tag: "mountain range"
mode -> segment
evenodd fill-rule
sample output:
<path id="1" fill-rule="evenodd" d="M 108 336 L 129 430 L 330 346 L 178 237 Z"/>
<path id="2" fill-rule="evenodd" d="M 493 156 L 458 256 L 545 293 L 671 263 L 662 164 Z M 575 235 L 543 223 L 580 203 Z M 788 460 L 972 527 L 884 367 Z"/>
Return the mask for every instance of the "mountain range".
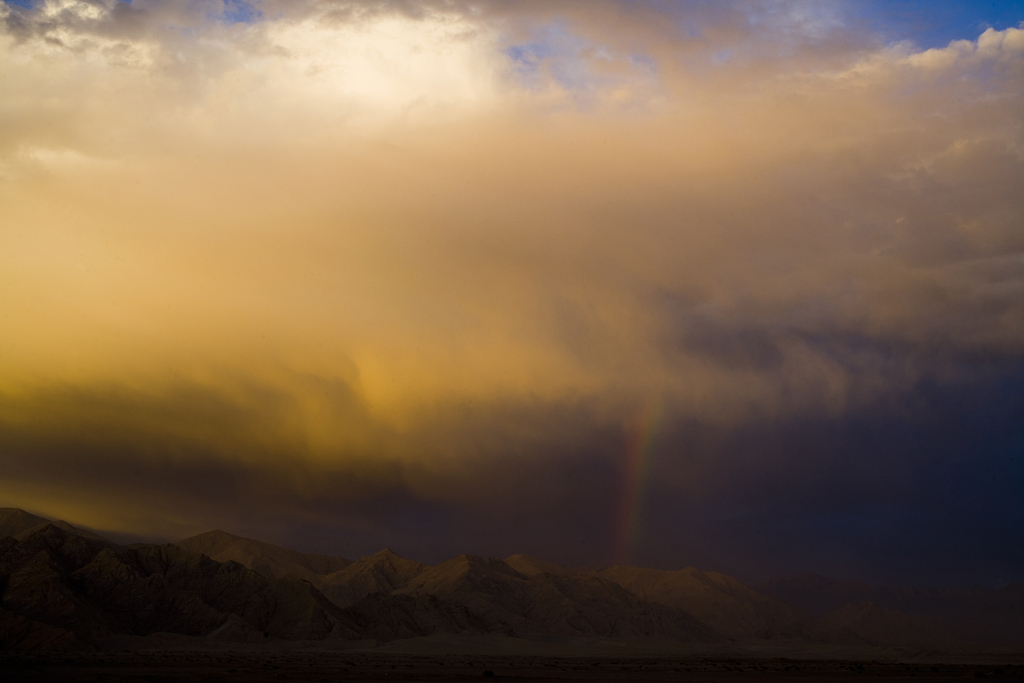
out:
<path id="1" fill-rule="evenodd" d="M 15 508 L 0 509 L 0 648 L 29 650 L 44 648 L 89 648 L 114 637 L 168 634 L 257 644 L 275 640 L 379 643 L 431 635 L 491 635 L 507 637 L 587 637 L 626 640 L 667 639 L 673 642 L 705 645 L 758 642 L 904 646 L 941 646 L 959 642 L 1024 644 L 1024 587 L 933 591 L 890 588 L 839 582 L 811 575 L 781 578 L 751 587 L 727 575 L 688 568 L 672 571 L 624 566 L 595 569 L 570 568 L 520 554 L 502 560 L 463 554 L 434 566 L 420 563 L 386 550 L 356 560 L 292 550 L 216 530 L 169 544 L 120 545 L 63 521 L 50 521 Z"/>

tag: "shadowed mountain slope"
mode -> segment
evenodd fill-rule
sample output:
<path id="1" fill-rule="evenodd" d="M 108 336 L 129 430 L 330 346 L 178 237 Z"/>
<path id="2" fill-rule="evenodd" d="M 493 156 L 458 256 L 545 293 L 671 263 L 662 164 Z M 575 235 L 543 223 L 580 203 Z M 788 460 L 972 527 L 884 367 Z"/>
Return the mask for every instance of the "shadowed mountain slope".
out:
<path id="1" fill-rule="evenodd" d="M 0 650 L 16 649 L 21 650 L 48 650 L 81 649 L 87 647 L 76 638 L 74 633 L 64 628 L 51 626 L 0 608 Z"/>
<path id="2" fill-rule="evenodd" d="M 85 648 L 90 642 L 117 635 L 145 636 L 160 632 L 233 641 L 260 642 L 268 639 L 321 640 L 328 638 L 389 640 L 427 635 L 439 630 L 457 634 L 482 634 L 490 631 L 486 623 L 463 606 L 431 596 L 394 596 L 376 591 L 345 610 L 332 603 L 309 582 L 291 575 L 275 578 L 264 576 L 234 561 L 221 562 L 174 545 L 135 544 L 124 547 L 72 534 L 52 524 L 0 539 L 0 649 Z"/>
<path id="3" fill-rule="evenodd" d="M 385 549 L 372 555 L 361 558 L 339 571 L 312 579 L 315 585 L 330 599 L 336 604 L 343 607 L 353 605 L 369 595 L 376 593 L 389 594 L 396 590 L 403 588 L 414 578 L 430 567 L 427 565 L 403 558 L 389 549 Z"/>
<path id="4" fill-rule="evenodd" d="M 120 547 L 74 535 L 50 524 L 20 540 L 9 537 L 0 542 L 0 600 L 3 610 L 23 620 L 10 626 L 24 631 L 23 642 L 39 630 L 33 623 L 73 633 L 76 639 L 84 642 L 116 634 L 145 635 L 162 631 L 178 634 L 259 641 L 266 637 L 290 639 L 361 638 L 354 620 L 322 596 L 312 585 L 297 578 L 268 579 L 234 562 L 222 563 L 171 545 L 136 545 Z"/>
<path id="5" fill-rule="evenodd" d="M 484 634 L 496 631 L 503 631 L 503 627 L 469 611 L 464 605 L 444 600 L 432 595 L 413 596 L 409 595 L 377 593 L 364 598 L 346 610 L 369 639 L 388 640 L 429 635 L 436 632 L 464 635 Z"/>
<path id="6" fill-rule="evenodd" d="M 0 537 L 13 536 L 27 530 L 44 524 L 50 522 L 48 519 L 34 515 L 18 508 L 0 508 Z"/>
<path id="7" fill-rule="evenodd" d="M 437 634 L 476 635 L 492 634 L 629 639 L 668 638 L 693 644 L 784 637 L 832 645 L 918 647 L 970 642 L 1004 644 L 1024 643 L 1024 586 L 1010 585 L 999 589 L 925 590 L 888 588 L 811 576 L 783 578 L 761 584 L 771 596 L 722 574 L 690 568 L 674 571 L 618 566 L 597 571 L 569 568 L 519 554 L 503 560 L 463 554 L 433 567 L 403 558 L 388 549 L 356 560 L 299 552 L 215 530 L 169 545 L 138 544 L 123 546 L 83 533 L 68 523 L 52 523 L 19 510 L 0 509 L 0 526 L 10 534 L 0 538 L 0 648 L 74 648 L 113 636 L 164 633 L 239 641 L 353 639 L 384 641 Z"/>
<path id="8" fill-rule="evenodd" d="M 305 553 L 280 547 L 269 543 L 237 536 L 219 530 L 215 530 L 178 541 L 175 545 L 188 551 L 202 554 L 220 562 L 234 561 L 268 578 L 280 578 L 290 574 L 311 581 L 320 576 L 336 572 L 350 565 L 351 561 L 344 558 L 314 553 Z"/>
<path id="9" fill-rule="evenodd" d="M 814 574 L 801 574 L 773 579 L 755 585 L 756 589 L 764 594 L 788 605 L 799 612 L 811 617 L 818 618 L 829 612 L 839 609 L 847 605 L 869 601 L 893 609 L 900 600 L 893 592 L 882 587 L 853 581 L 838 581 Z"/>
<path id="10" fill-rule="evenodd" d="M 599 572 L 598 576 L 614 582 L 644 600 L 684 610 L 724 635 L 733 638 L 764 638 L 801 635 L 805 630 L 795 612 L 784 604 L 765 596 L 733 578 L 714 572 L 703 572 L 691 567 L 681 570 L 671 571 L 623 566 L 615 566 Z"/>
<path id="11" fill-rule="evenodd" d="M 617 584 L 599 577 L 587 575 L 522 574 L 501 560 L 483 558 L 471 555 L 461 555 L 422 572 L 397 594 L 431 595 L 463 605 L 475 614 L 483 616 L 496 627 L 504 625 L 520 633 L 639 638 L 653 636 L 665 636 L 688 642 L 717 642 L 723 637 L 686 612 L 643 601 Z"/>
<path id="12" fill-rule="evenodd" d="M 895 620 L 893 613 L 901 613 L 909 619 L 923 619 L 925 625 L 914 626 L 916 633 L 956 640 L 1009 644 L 1024 644 L 1024 584 L 1011 584 L 997 589 L 980 587 L 966 588 L 917 589 L 880 586 L 851 581 L 838 581 L 811 573 L 773 579 L 757 585 L 758 590 L 788 605 L 795 610 L 817 620 L 821 628 L 828 630 L 840 621 L 853 619 L 853 615 L 863 613 L 876 621 L 882 613 Z M 887 629 L 864 626 L 872 635 L 868 638 L 876 642 Z M 865 604 L 888 612 L 869 611 Z"/>
<path id="13" fill-rule="evenodd" d="M 505 561 L 508 565 L 528 576 L 547 574 L 554 576 L 571 576 L 594 575 L 613 582 L 645 601 L 683 610 L 711 627 L 718 632 L 731 638 L 757 638 L 800 635 L 805 629 L 796 613 L 784 604 L 768 598 L 733 578 L 714 572 L 702 572 L 691 567 L 676 572 L 625 566 L 617 566 L 594 572 L 587 570 L 569 568 L 525 555 L 513 555 Z"/>
<path id="14" fill-rule="evenodd" d="M 937 618 L 916 617 L 900 611 L 888 609 L 868 601 L 847 605 L 824 615 L 815 625 L 827 641 L 835 643 L 898 646 L 934 646 L 952 642 L 956 639 L 953 626 Z"/>
<path id="15" fill-rule="evenodd" d="M 53 521 L 46 518 L 34 515 L 18 508 L 0 508 L 0 539 L 7 536 L 20 537 L 33 532 L 49 524 L 53 525 L 72 534 L 102 541 L 108 540 L 88 530 L 77 528 L 67 522 L 60 520 Z"/>

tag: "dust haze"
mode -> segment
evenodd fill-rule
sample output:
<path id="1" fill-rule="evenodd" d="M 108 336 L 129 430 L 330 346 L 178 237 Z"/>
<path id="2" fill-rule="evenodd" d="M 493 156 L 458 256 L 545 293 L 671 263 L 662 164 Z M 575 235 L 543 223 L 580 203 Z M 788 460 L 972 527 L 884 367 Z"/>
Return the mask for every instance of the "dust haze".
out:
<path id="1" fill-rule="evenodd" d="M 924 580 L 1020 580 L 1020 462 L 1024 344 L 1023 144 L 1024 30 L 992 28 L 937 49 L 884 41 L 848 18 L 841 3 L 594 3 L 456 2 L 209 2 L 48 0 L 32 9 L 0 4 L 0 431 L 1 502 L 128 537 L 172 539 L 216 527 L 350 557 L 389 546 L 425 562 L 468 551 L 503 556 L 522 551 L 575 565 L 608 561 L 634 425 L 648 405 L 660 407 L 631 559 L 661 566 L 704 564 L 752 578 L 799 567 Z"/>

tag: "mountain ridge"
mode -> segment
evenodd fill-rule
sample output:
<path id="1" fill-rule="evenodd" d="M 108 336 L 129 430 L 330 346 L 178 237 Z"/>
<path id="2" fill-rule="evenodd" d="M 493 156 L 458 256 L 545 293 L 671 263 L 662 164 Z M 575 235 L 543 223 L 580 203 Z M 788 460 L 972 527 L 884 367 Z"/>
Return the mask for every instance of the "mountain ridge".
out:
<path id="1" fill-rule="evenodd" d="M 17 537 L 30 533 L 47 525 L 51 524 L 70 533 L 100 541 L 111 542 L 105 537 L 83 528 L 76 527 L 63 520 L 52 520 L 29 513 L 19 508 L 0 508 L 0 538 L 8 536 Z"/>
<path id="2" fill-rule="evenodd" d="M 502 559 L 463 554 L 432 566 L 405 558 L 387 548 L 355 560 L 293 550 L 215 529 L 171 544 L 118 544 L 64 522 L 54 522 L 8 507 L 0 513 L 0 597 L 0 649 L 76 648 L 112 635 L 144 636 L 154 630 L 188 636 L 259 644 L 275 639 L 386 642 L 435 634 L 613 638 L 632 640 L 665 638 L 682 643 L 763 642 L 767 640 L 857 646 L 940 646 L 960 642 L 1024 643 L 1024 586 L 971 591 L 898 589 L 808 575 L 781 577 L 752 587 L 724 574 L 695 569 L 664 570 L 620 565 L 600 569 L 567 567 L 521 554 Z"/>
<path id="3" fill-rule="evenodd" d="M 315 577 L 343 569 L 353 562 L 345 558 L 315 553 L 306 553 L 281 547 L 273 544 L 232 534 L 218 529 L 179 540 L 173 544 L 193 552 L 198 552 L 221 562 L 233 560 L 268 578 L 278 578 L 291 574 L 310 581 Z"/>

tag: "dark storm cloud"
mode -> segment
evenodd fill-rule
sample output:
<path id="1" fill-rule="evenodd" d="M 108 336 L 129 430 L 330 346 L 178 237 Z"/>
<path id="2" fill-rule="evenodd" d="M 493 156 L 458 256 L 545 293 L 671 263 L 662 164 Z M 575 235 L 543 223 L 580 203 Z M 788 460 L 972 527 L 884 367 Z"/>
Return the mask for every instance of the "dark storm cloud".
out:
<path id="1" fill-rule="evenodd" d="M 678 424 L 659 441 L 657 468 L 649 503 L 647 542 L 640 554 L 649 562 L 671 565 L 678 556 L 691 556 L 696 563 L 726 567 L 751 579 L 810 571 L 850 578 L 899 583 L 911 580 L 942 585 L 1020 581 L 1024 546 L 1018 532 L 1024 522 L 1024 459 L 1023 404 L 1024 370 L 1019 361 L 959 363 L 955 380 L 924 378 L 901 395 L 830 418 L 823 416 L 793 420 L 756 420 L 727 428 L 691 422 Z"/>

